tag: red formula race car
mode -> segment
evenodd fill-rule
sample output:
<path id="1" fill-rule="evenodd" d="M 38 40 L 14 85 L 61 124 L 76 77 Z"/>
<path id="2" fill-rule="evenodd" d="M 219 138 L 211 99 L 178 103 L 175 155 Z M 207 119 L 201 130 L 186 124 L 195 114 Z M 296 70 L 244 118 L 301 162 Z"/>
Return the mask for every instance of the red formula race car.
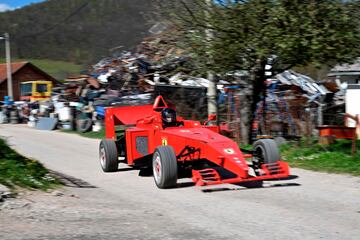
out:
<path id="1" fill-rule="evenodd" d="M 280 161 L 280 156 L 276 143 L 270 139 L 262 139 L 255 142 L 253 151 L 241 151 L 236 142 L 219 134 L 219 126 L 204 126 L 198 121 L 186 120 L 176 115 L 175 110 L 170 109 L 162 97 L 158 96 L 153 105 L 106 108 L 105 116 L 106 138 L 101 141 L 99 152 L 101 166 L 104 172 L 112 172 L 117 171 L 119 162 L 123 162 L 135 168 L 145 168 L 152 169 L 154 179 L 158 188 L 170 188 L 176 186 L 178 178 L 182 176 L 190 176 L 196 185 L 200 186 L 227 183 L 259 182 L 263 180 L 284 178 L 289 176 L 289 168 L 287 163 Z"/>

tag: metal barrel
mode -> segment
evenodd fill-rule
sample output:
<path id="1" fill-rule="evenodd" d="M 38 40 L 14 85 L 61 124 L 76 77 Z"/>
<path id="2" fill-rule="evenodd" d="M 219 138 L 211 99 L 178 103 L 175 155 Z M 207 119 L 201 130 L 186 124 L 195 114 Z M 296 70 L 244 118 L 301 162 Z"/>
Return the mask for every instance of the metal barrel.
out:
<path id="1" fill-rule="evenodd" d="M 8 119 L 5 113 L 5 111 L 0 111 L 0 124 L 4 124 L 8 123 Z"/>
<path id="2" fill-rule="evenodd" d="M 11 110 L 10 113 L 10 117 L 9 117 L 11 125 L 12 124 L 18 124 L 19 122 L 19 115 L 17 110 Z"/>

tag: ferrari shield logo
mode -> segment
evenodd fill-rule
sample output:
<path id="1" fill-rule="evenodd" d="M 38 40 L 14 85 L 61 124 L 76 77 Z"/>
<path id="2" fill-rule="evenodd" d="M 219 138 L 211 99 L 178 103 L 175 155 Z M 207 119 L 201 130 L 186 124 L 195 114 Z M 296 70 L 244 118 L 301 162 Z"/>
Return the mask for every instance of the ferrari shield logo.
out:
<path id="1" fill-rule="evenodd" d="M 235 153 L 234 149 L 230 148 L 226 149 L 224 149 L 224 152 L 228 154 L 234 154 Z"/>
<path id="2" fill-rule="evenodd" d="M 166 138 L 162 138 L 162 145 L 164 146 L 168 145 L 167 139 Z"/>

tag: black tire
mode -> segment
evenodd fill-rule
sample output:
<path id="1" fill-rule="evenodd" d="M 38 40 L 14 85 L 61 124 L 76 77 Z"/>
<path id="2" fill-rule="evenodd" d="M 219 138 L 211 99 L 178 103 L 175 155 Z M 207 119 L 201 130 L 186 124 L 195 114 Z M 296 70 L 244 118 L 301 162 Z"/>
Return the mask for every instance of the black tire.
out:
<path id="1" fill-rule="evenodd" d="M 260 139 L 262 140 L 258 140 L 253 144 L 254 152 L 254 157 L 258 159 L 259 161 L 259 165 L 264 164 L 272 163 L 276 163 L 280 159 L 280 155 L 278 147 L 275 141 L 271 139 Z"/>
<path id="2" fill-rule="evenodd" d="M 164 189 L 173 187 L 176 185 L 178 176 L 177 161 L 176 156 L 174 150 L 171 146 L 159 146 L 155 151 L 153 155 L 152 163 L 154 180 L 158 188 Z"/>
<path id="3" fill-rule="evenodd" d="M 88 118 L 84 119 L 78 119 L 76 122 L 77 127 L 77 131 L 82 132 L 82 133 L 87 132 L 91 130 L 92 126 L 93 123 L 91 118 Z"/>
<path id="4" fill-rule="evenodd" d="M 99 152 L 100 165 L 101 165 L 103 171 L 106 172 L 114 172 L 118 170 L 118 153 L 115 141 L 107 139 L 103 139 L 100 143 Z"/>

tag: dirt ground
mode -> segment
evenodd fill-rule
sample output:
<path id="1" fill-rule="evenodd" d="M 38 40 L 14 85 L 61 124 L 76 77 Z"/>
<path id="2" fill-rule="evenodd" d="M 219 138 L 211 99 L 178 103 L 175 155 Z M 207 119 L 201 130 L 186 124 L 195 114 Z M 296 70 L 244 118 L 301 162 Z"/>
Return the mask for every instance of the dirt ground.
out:
<path id="1" fill-rule="evenodd" d="M 200 231 L 192 231 L 190 235 L 186 229 L 191 229 L 192 227 L 188 225 L 176 226 L 177 231 L 167 229 L 175 224 L 169 217 L 158 211 L 149 210 L 146 206 L 138 206 L 118 201 L 110 195 L 96 188 L 79 188 L 65 187 L 51 192 L 29 191 L 23 191 L 17 198 L 9 199 L 0 204 L 0 239 L 5 240 L 51 240 L 68 240 L 129 239 L 208 239 L 206 232 Z M 223 238 L 219 235 L 219 239 Z"/>

